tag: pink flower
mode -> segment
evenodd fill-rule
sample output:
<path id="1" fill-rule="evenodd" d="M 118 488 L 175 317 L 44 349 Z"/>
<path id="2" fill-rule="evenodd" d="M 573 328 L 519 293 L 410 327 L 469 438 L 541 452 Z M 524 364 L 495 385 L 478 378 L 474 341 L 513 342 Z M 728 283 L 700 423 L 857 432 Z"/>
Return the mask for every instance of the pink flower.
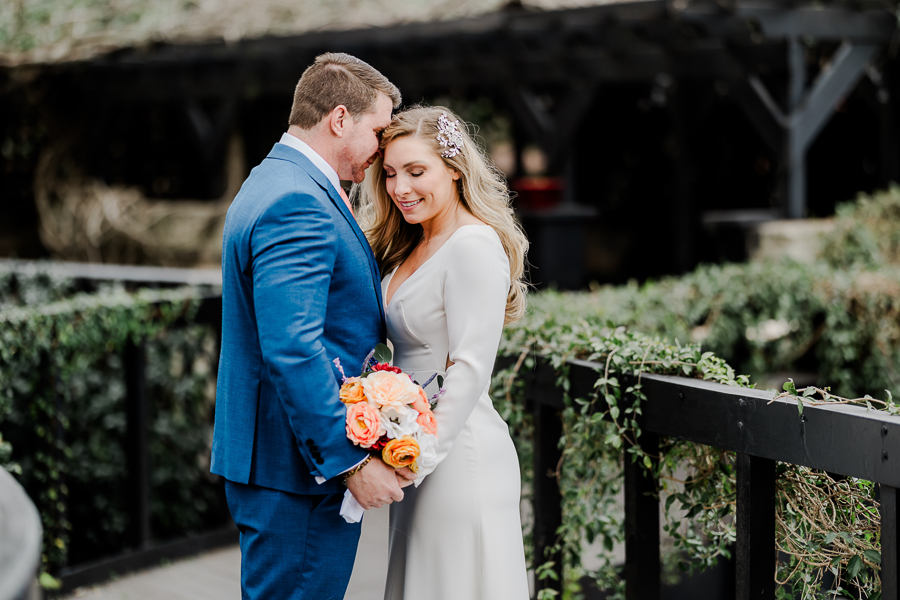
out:
<path id="1" fill-rule="evenodd" d="M 370 448 L 385 432 L 382 426 L 379 411 L 364 401 L 347 406 L 346 430 L 349 439 L 356 444 L 364 448 Z"/>
<path id="2" fill-rule="evenodd" d="M 413 403 L 413 407 L 420 413 L 430 412 L 431 410 L 426 393 L 422 388 L 418 388 L 418 396 Z"/>
<path id="3" fill-rule="evenodd" d="M 377 371 L 362 379 L 362 385 L 367 399 L 379 406 L 392 406 L 400 408 L 413 403 L 419 396 L 419 386 L 412 382 L 408 376 L 388 371 Z"/>
<path id="4" fill-rule="evenodd" d="M 416 420 L 425 432 L 432 435 L 437 436 L 437 425 L 434 413 L 429 409 L 420 414 Z"/>

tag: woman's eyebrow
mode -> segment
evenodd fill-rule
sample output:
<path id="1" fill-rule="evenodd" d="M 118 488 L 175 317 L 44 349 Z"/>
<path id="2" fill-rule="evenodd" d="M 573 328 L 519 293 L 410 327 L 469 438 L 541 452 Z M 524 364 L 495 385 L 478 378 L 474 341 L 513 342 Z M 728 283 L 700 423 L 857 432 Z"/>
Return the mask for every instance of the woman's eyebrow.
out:
<path id="1" fill-rule="evenodd" d="M 424 165 L 423 161 L 415 160 L 414 160 L 403 165 L 403 168 L 406 168 L 410 166 L 419 163 L 423 163 Z"/>

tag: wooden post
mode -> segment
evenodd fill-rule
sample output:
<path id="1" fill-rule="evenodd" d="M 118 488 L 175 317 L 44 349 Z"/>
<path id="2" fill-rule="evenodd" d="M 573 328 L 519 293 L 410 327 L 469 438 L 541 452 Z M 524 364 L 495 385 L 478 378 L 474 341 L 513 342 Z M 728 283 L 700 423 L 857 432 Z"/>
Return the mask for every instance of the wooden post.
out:
<path id="1" fill-rule="evenodd" d="M 897 489 L 890 486 L 880 485 L 881 537 L 881 549 L 882 559 L 881 568 L 882 600 L 900 600 L 900 576 L 897 571 L 900 567 L 900 555 L 898 555 L 898 506 Z"/>
<path id="2" fill-rule="evenodd" d="M 137 549 L 146 545 L 150 537 L 150 520 L 149 507 L 150 483 L 148 437 L 148 409 L 145 374 L 146 356 L 146 348 L 144 340 L 138 344 L 128 341 L 125 347 L 123 355 L 126 389 L 126 417 L 127 421 L 125 446 L 128 467 L 127 502 L 130 520 L 129 525 L 129 543 Z"/>
<path id="3" fill-rule="evenodd" d="M 561 418 L 557 408 L 536 402 L 534 413 L 535 422 L 534 443 L 534 484 L 533 494 L 534 528 L 533 532 L 535 569 L 546 561 L 554 561 L 556 571 L 559 576 L 556 581 L 548 579 L 536 582 L 535 590 L 550 588 L 562 593 L 562 552 L 546 553 L 546 549 L 551 547 L 556 543 L 558 529 L 562 522 L 561 507 L 561 497 L 556 477 L 552 475 L 557 469 L 561 455 L 559 444 L 562 432 Z"/>
<path id="4" fill-rule="evenodd" d="M 630 454 L 626 453 L 624 458 L 625 528 L 626 557 L 625 562 L 626 600 L 659 600 L 661 591 L 660 584 L 660 534 L 658 482 L 647 470 L 641 462 L 633 462 Z M 643 430 L 639 439 L 640 446 L 651 458 L 659 455 L 659 435 Z"/>
<path id="5" fill-rule="evenodd" d="M 736 457 L 737 500 L 736 513 L 736 600 L 773 600 L 775 593 L 775 461 L 739 453 Z"/>

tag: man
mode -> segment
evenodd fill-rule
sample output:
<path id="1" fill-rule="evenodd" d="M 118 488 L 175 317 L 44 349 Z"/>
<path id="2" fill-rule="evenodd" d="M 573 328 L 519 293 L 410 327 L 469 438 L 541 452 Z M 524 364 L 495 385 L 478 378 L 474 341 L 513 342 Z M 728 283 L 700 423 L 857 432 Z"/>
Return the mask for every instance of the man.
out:
<path id="1" fill-rule="evenodd" d="M 339 399 L 339 375 L 332 361 L 337 357 L 350 371 L 360 365 L 371 349 L 385 338 L 379 271 L 369 246 L 354 218 L 339 180 L 360 182 L 379 151 L 380 135 L 400 101 L 399 90 L 371 66 L 347 54 L 323 54 L 305 71 L 296 88 L 287 133 L 246 180 L 228 212 L 223 239 L 223 326 L 211 471 L 224 477 L 229 508 L 241 534 L 243 599 L 343 599 L 355 556 L 361 525 L 346 523 L 339 514 L 344 488 L 342 480 L 365 509 L 403 499 L 397 476 L 413 477 L 409 472 L 397 474 L 381 460 L 366 461 L 368 454 L 346 439 L 344 406 Z"/>

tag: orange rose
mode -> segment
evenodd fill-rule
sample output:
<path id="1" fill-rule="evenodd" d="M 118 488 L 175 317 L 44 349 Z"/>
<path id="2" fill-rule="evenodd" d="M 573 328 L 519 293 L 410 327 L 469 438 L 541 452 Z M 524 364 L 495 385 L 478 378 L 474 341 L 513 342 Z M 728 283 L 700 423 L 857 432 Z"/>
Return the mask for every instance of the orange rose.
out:
<path id="1" fill-rule="evenodd" d="M 418 387 L 418 396 L 413 403 L 413 407 L 420 413 L 430 412 L 430 405 L 428 401 L 428 398 L 424 390 L 420 387 Z"/>
<path id="2" fill-rule="evenodd" d="M 407 375 L 384 371 L 377 371 L 362 379 L 361 384 L 367 399 L 380 406 L 390 406 L 401 407 L 413 403 L 419 397 L 418 392 L 419 388 Z"/>
<path id="3" fill-rule="evenodd" d="M 364 401 L 366 400 L 363 388 L 359 376 L 347 379 L 340 389 L 340 400 L 345 404 L 349 405 Z"/>
<path id="4" fill-rule="evenodd" d="M 359 402 L 348 406 L 347 410 L 346 427 L 348 438 L 356 444 L 364 448 L 370 448 L 385 432 L 382 426 L 379 411 L 365 402 Z"/>
<path id="5" fill-rule="evenodd" d="M 423 412 L 418 416 L 417 421 L 425 432 L 432 435 L 437 436 L 437 425 L 434 413 L 430 410 Z"/>
<path id="6" fill-rule="evenodd" d="M 410 436 L 404 436 L 401 438 L 392 440 L 387 443 L 382 452 L 382 459 L 389 465 L 395 468 L 410 467 L 414 472 L 416 469 L 415 462 L 419 455 L 420 449 L 416 440 Z"/>

